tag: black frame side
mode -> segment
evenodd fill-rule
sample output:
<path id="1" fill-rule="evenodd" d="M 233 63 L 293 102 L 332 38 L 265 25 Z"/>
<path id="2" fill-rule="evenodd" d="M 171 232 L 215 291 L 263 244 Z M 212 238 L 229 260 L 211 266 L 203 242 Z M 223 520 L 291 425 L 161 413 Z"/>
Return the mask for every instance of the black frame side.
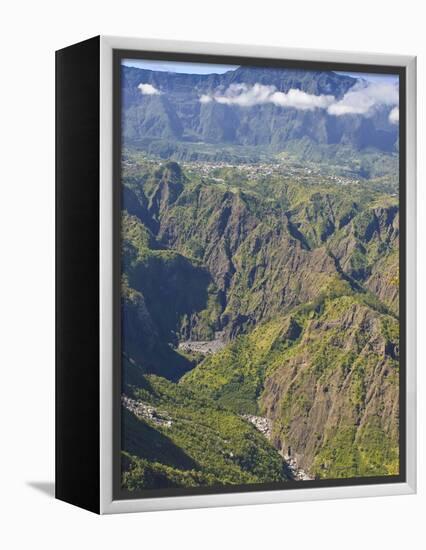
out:
<path id="1" fill-rule="evenodd" d="M 154 498 L 174 496 L 217 494 L 263 491 L 290 490 L 310 488 L 402 483 L 406 481 L 407 448 L 406 443 L 406 271 L 406 110 L 406 68 L 402 66 L 395 66 L 354 63 L 328 62 L 304 60 L 278 59 L 204 54 L 115 49 L 113 53 L 113 113 L 114 127 L 113 131 L 114 197 L 114 289 L 114 382 L 113 393 L 114 407 L 113 438 L 113 494 L 115 500 Z M 399 108 L 400 112 L 399 131 L 399 162 L 400 256 L 400 295 L 399 299 L 400 311 L 399 327 L 400 343 L 399 410 L 399 473 L 395 475 L 267 483 L 257 484 L 212 486 L 208 487 L 178 488 L 143 490 L 131 492 L 122 490 L 120 481 L 121 419 L 121 360 L 120 337 L 121 333 L 119 273 L 121 272 L 120 244 L 121 144 L 121 62 L 124 58 L 255 66 L 285 68 L 298 68 L 306 70 L 327 70 L 398 75 L 399 79 Z"/>
<path id="2" fill-rule="evenodd" d="M 95 37 L 56 52 L 56 344 L 55 419 L 56 445 L 55 458 L 56 498 L 97 513 L 100 509 L 99 392 L 99 151 L 100 115 L 100 37 Z"/>

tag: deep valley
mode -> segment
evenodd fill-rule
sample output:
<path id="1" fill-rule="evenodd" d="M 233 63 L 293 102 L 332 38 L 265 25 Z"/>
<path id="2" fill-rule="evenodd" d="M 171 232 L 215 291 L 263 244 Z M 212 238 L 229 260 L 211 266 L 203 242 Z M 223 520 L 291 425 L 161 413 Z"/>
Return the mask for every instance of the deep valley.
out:
<path id="1" fill-rule="evenodd" d="M 397 188 L 388 189 L 382 180 L 357 180 L 347 184 L 320 171 L 307 173 L 286 162 L 245 170 L 236 165 L 210 166 L 197 163 L 183 167 L 175 162 L 152 161 L 144 153 L 127 150 L 123 167 L 122 274 L 123 394 L 159 411 L 157 419 L 125 410 L 123 433 L 123 485 L 132 491 L 145 488 L 257 483 L 295 479 L 390 475 L 398 473 L 399 294 L 398 289 L 399 228 Z M 264 418 L 270 429 L 267 436 L 249 420 L 250 416 Z M 305 477 L 296 477 L 289 466 L 302 469 Z"/>

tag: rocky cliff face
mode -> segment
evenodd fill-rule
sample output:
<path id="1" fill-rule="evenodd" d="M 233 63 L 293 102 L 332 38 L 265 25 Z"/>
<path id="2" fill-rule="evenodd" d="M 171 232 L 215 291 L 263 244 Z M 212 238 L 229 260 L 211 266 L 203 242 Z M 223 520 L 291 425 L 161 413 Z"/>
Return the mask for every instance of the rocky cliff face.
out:
<path id="1" fill-rule="evenodd" d="M 283 216 L 257 199 L 241 194 L 204 189 L 197 194 L 197 203 L 186 206 L 189 197 L 182 195 L 172 209 L 160 213 L 159 240 L 166 245 L 184 252 L 190 242 L 210 272 L 220 293 L 220 299 L 223 306 L 220 325 L 234 335 L 239 332 L 238 324 L 242 322 L 253 324 L 272 315 L 277 312 L 313 298 L 321 286 L 336 273 L 334 262 L 324 247 L 308 251 L 301 241 L 292 236 L 287 217 Z"/>
<path id="2" fill-rule="evenodd" d="M 372 292 L 384 303 L 398 314 L 399 308 L 398 298 L 399 234 L 399 214 L 398 207 L 392 203 L 384 206 L 374 206 L 366 209 L 353 218 L 342 231 L 340 236 L 332 241 L 331 250 L 345 273 L 363 285 Z"/>
<path id="3" fill-rule="evenodd" d="M 266 415 L 274 421 L 274 444 L 288 455 L 294 456 L 299 466 L 318 477 L 341 477 L 398 474 L 398 344 L 396 319 L 382 315 L 363 304 L 355 303 L 347 297 L 328 302 L 322 315 L 306 324 L 302 337 L 291 353 L 266 379 L 260 402 Z"/>
<path id="4" fill-rule="evenodd" d="M 313 299 L 338 278 L 347 281 L 356 291 L 371 292 L 393 311 L 398 312 L 398 285 L 394 283 L 397 277 L 399 224 L 398 211 L 395 201 L 375 206 L 374 196 L 361 198 L 348 196 L 344 189 L 336 187 L 333 193 L 323 193 L 308 188 L 303 196 L 296 187 L 286 186 L 277 201 L 252 193 L 237 192 L 198 181 L 186 182 L 177 164 L 171 163 L 157 173 L 139 192 L 139 200 L 133 191 L 131 209 L 150 227 L 154 228 L 156 246 L 171 250 L 200 263 L 206 270 L 204 288 L 209 287 L 208 276 L 220 308 L 215 309 L 218 315 L 211 325 L 212 330 L 225 330 L 228 338 L 233 337 L 248 327 Z M 179 270 L 173 261 L 174 278 L 179 277 L 183 264 Z M 140 273 L 139 279 L 148 280 L 150 276 Z M 157 270 L 156 281 L 162 275 Z M 196 327 L 196 318 L 190 325 Z M 155 295 L 154 289 L 150 288 L 150 294 Z"/>

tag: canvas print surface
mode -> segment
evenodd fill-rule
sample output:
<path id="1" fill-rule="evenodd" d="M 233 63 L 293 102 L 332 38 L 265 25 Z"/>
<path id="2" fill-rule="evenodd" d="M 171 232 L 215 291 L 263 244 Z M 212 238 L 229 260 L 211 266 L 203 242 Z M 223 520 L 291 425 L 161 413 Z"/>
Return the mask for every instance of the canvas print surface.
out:
<path id="1" fill-rule="evenodd" d="M 121 126 L 121 421 L 120 482 L 122 490 L 133 493 L 167 489 L 281 486 L 314 481 L 397 476 L 399 472 L 399 81 L 397 75 L 136 59 L 122 59 L 119 81 Z"/>

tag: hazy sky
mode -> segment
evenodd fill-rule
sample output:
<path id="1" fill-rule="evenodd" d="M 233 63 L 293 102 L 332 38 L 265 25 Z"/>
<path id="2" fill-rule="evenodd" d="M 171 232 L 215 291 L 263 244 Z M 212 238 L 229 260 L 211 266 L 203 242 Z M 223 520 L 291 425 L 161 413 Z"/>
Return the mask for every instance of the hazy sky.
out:
<path id="1" fill-rule="evenodd" d="M 366 80 L 370 82 L 377 82 L 398 83 L 399 78 L 398 75 L 380 74 L 376 73 L 372 73 L 350 72 L 336 71 L 337 74 L 342 74 L 351 76 L 355 78 L 360 78 Z"/>
<path id="2" fill-rule="evenodd" d="M 132 59 L 123 59 L 122 64 L 128 66 L 157 71 L 172 72 L 190 74 L 210 74 L 214 73 L 218 74 L 237 69 L 239 66 L 230 65 L 193 63 L 169 61 Z M 398 76 L 394 75 L 377 74 L 373 73 L 339 72 L 335 71 L 339 74 L 344 74 L 372 82 L 398 82 Z"/>
<path id="3" fill-rule="evenodd" d="M 151 60 L 127 59 L 123 59 L 122 63 L 123 65 L 156 71 L 160 71 L 180 73 L 191 74 L 210 74 L 214 73 L 219 74 L 238 68 L 238 66 L 229 65 L 211 64 L 190 63 L 169 61 Z"/>

